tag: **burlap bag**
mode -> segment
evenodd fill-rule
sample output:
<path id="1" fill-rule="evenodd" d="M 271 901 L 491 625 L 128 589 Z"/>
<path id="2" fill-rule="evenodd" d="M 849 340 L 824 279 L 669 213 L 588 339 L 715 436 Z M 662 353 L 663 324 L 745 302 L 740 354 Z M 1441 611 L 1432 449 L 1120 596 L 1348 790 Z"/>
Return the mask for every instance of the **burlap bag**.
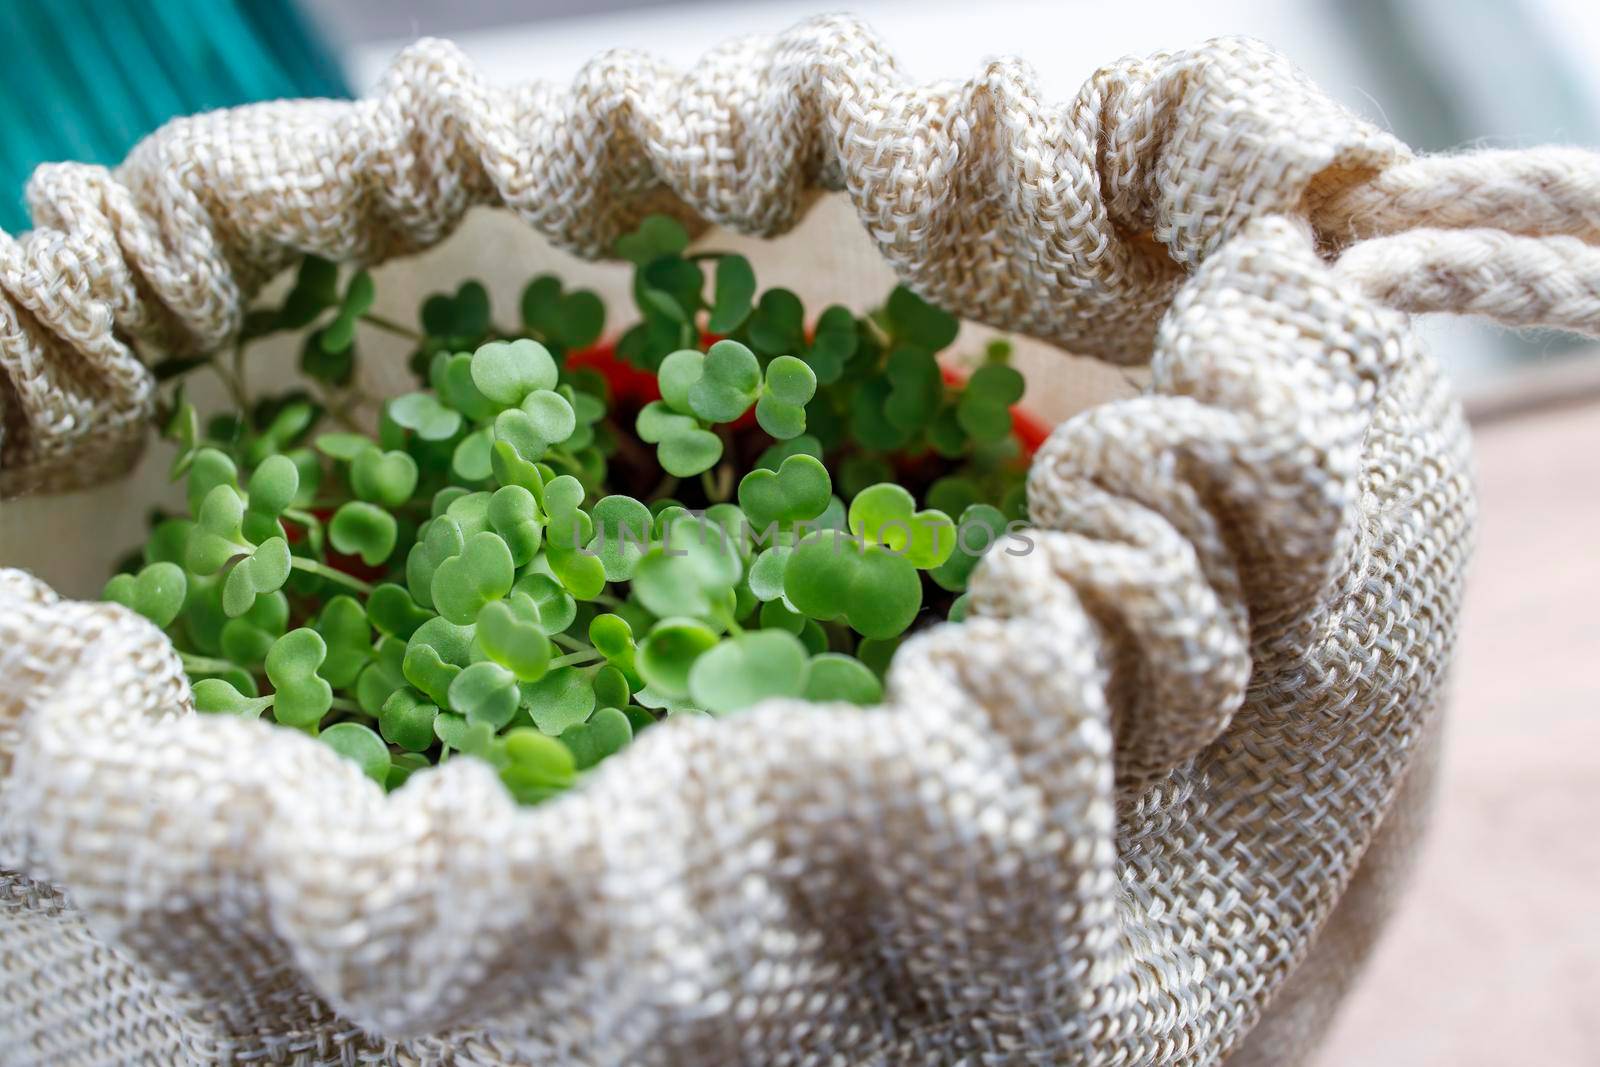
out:
<path id="1" fill-rule="evenodd" d="M 722 48 L 685 74 L 630 53 L 601 56 L 568 88 L 488 89 L 448 44 L 410 48 L 371 100 L 256 106 L 169 124 L 116 169 L 52 166 L 30 188 L 38 229 L 0 242 L 0 482 L 8 495 L 93 484 L 125 470 L 145 436 L 153 389 L 129 339 L 206 351 L 231 337 L 247 296 L 300 252 L 371 263 L 438 242 L 473 204 L 503 204 L 559 245 L 594 255 L 651 209 L 766 236 L 796 225 L 818 189 L 843 190 L 888 263 L 922 292 L 967 316 L 1106 360 L 1150 366 L 1148 390 L 1085 410 L 1055 431 L 1030 473 L 1037 550 L 988 558 L 973 586 L 978 617 L 917 636 L 896 657 L 885 707 L 863 710 L 778 702 L 724 722 L 671 722 L 649 733 L 568 797 L 517 809 L 485 766 L 456 760 L 387 797 L 321 744 L 264 723 L 193 714 L 187 683 L 163 635 L 121 607 L 65 600 L 20 570 L 0 571 L 0 1057 L 6 1064 L 345 1063 L 568 1064 L 1295 1063 L 1313 1043 L 1382 917 L 1417 825 L 1420 781 L 1454 637 L 1472 507 L 1464 427 L 1434 363 L 1412 341 L 1407 311 L 1450 309 L 1593 330 L 1600 322 L 1596 162 L 1561 151 L 1424 159 L 1338 108 L 1264 47 L 1235 40 L 1104 69 L 1065 107 L 1039 100 L 1025 65 L 997 60 L 966 83 L 914 87 L 857 23 L 830 18 Z"/>

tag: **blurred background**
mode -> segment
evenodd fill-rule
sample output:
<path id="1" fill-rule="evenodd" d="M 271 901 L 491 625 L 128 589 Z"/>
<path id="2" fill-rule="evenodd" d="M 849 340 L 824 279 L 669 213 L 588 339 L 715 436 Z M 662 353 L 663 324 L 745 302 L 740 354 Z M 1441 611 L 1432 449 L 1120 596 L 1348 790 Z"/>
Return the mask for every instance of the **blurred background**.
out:
<path id="1" fill-rule="evenodd" d="M 1593 886 L 1600 867 L 1600 679 L 1600 625 L 1590 605 L 1600 600 L 1600 474 L 1600 346 L 1568 335 L 1498 331 L 1470 323 L 1424 323 L 1476 425 L 1483 517 L 1439 779 L 1440 803 L 1408 893 L 1324 1051 L 1320 1065 L 1600 1063 L 1587 1020 L 1600 998 L 1600 929 Z M 593 54 L 611 47 L 643 48 L 682 66 L 725 36 L 777 30 L 830 7 L 800 0 L 731 3 L 621 0 L 0 0 L 0 34 L 13 43 L 0 96 L 0 228 L 26 229 L 22 187 L 36 164 L 61 158 L 114 164 L 136 140 L 169 117 L 263 98 L 356 95 L 372 87 L 396 51 L 420 35 L 453 37 L 495 83 L 570 79 Z M 1147 0 L 1138 6 L 1083 0 L 858 0 L 848 8 L 876 26 L 917 80 L 967 77 L 991 54 L 1018 54 L 1032 62 L 1047 93 L 1066 99 L 1095 68 L 1125 55 L 1180 49 L 1210 37 L 1241 34 L 1262 38 L 1292 58 L 1332 95 L 1421 150 L 1564 143 L 1600 147 L 1600 5 L 1590 0 Z M 20 546 L 0 516 L 8 563 Z"/>

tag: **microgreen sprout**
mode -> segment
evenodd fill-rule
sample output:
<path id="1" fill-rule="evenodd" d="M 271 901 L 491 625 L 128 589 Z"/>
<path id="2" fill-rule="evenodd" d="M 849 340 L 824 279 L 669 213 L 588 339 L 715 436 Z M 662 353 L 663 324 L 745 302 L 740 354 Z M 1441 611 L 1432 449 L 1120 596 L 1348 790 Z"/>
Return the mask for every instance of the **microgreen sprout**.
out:
<path id="1" fill-rule="evenodd" d="M 917 625 L 965 614 L 967 582 L 985 550 L 1021 535 L 1023 458 L 1013 437 L 1011 411 L 1024 385 L 998 342 L 963 385 L 947 379 L 935 357 L 956 340 L 957 320 L 902 288 L 866 317 L 832 305 L 811 320 L 794 292 L 759 289 L 749 262 L 738 256 L 688 252 L 688 235 L 675 220 L 652 215 L 615 247 L 633 266 L 638 323 L 621 335 L 612 357 L 651 374 L 659 399 L 614 396 L 591 351 L 605 327 L 600 299 L 542 275 L 525 287 L 515 328 L 498 326 L 486 288 L 473 280 L 426 298 L 413 326 L 377 314 L 374 279 L 307 257 L 282 305 L 251 313 L 232 358 L 159 363 L 172 388 L 160 422 L 177 449 L 171 474 L 185 483 L 186 515 L 156 515 L 146 544 L 103 593 L 166 630 L 180 653 L 201 712 L 265 718 L 318 737 L 375 781 L 394 789 L 425 765 L 463 756 L 491 762 L 515 798 L 531 804 L 561 792 L 664 717 L 735 714 L 768 699 L 875 705 L 893 649 Z M 253 399 L 244 390 L 245 350 L 262 336 L 300 331 L 306 388 Z M 411 345 L 419 388 L 377 403 L 359 388 L 360 348 L 398 338 Z M 181 377 L 208 366 L 221 377 L 237 408 L 206 421 L 186 397 Z"/>

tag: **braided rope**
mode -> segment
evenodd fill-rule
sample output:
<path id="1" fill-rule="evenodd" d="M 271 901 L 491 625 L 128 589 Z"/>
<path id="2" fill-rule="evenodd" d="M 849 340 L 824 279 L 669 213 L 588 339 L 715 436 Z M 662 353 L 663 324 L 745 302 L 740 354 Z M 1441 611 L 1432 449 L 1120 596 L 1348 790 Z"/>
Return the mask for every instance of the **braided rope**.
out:
<path id="1" fill-rule="evenodd" d="M 1350 247 L 1338 260 L 1339 271 L 1353 280 L 1371 297 L 1384 304 L 1416 313 L 1441 311 L 1484 316 L 1508 325 L 1558 328 L 1600 336 L 1600 247 L 1569 236 L 1526 237 L 1488 229 L 1445 230 L 1420 229 L 1393 236 L 1371 239 Z"/>

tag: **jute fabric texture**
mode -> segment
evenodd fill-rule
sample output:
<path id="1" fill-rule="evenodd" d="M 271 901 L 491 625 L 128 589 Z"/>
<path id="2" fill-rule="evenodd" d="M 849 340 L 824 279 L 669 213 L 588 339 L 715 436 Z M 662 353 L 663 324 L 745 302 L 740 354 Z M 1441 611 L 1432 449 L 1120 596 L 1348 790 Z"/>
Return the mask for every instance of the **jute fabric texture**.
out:
<path id="1" fill-rule="evenodd" d="M 486 766 L 457 759 L 387 797 L 323 745 L 266 723 L 195 714 L 176 655 L 155 628 L 117 606 L 65 601 L 21 571 L 0 579 L 0 1059 L 7 1063 L 1213 1064 L 1241 1048 L 1269 1008 L 1283 1019 L 1262 1062 L 1291 1063 L 1326 1016 L 1325 999 L 1290 982 L 1309 955 L 1338 986 L 1351 953 L 1316 940 L 1322 926 L 1368 936 L 1376 909 L 1335 913 L 1420 750 L 1428 749 L 1455 631 L 1472 508 L 1465 430 L 1434 363 L 1412 340 L 1406 310 L 1445 308 L 1591 328 L 1598 304 L 1584 295 L 1594 161 L 1576 152 L 1430 162 L 1346 113 L 1261 45 L 1233 40 L 1105 68 L 1065 107 L 1041 101 L 1024 64 L 997 60 L 967 82 L 914 87 L 867 29 L 826 18 L 724 47 L 684 74 L 632 53 L 601 56 L 568 88 L 488 89 L 449 44 L 418 43 L 369 101 L 255 106 L 169 124 L 117 169 L 51 166 L 29 188 L 39 229 L 0 242 L 4 491 L 61 489 L 117 476 L 143 439 L 154 390 L 129 340 L 203 352 L 229 340 L 250 292 L 303 251 L 369 263 L 437 242 L 472 204 L 503 203 L 562 245 L 593 255 L 653 209 L 769 235 L 794 225 L 817 188 L 842 189 L 902 277 L 964 315 L 1152 371 L 1147 394 L 1089 409 L 1055 431 L 1030 472 L 1034 551 L 989 554 L 973 582 L 974 618 L 915 636 L 896 655 L 884 707 L 860 709 L 777 702 L 724 722 L 666 722 L 555 802 L 517 809 Z M 1272 1003 L 1287 984 L 1305 1010 Z"/>

